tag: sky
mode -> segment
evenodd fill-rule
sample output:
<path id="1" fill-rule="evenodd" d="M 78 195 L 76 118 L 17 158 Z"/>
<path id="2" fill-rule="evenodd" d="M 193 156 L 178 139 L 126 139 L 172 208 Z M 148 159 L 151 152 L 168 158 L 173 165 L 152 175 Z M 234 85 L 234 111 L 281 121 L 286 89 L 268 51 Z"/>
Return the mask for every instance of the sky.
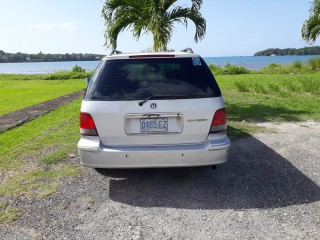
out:
<path id="1" fill-rule="evenodd" d="M 173 35 L 168 47 L 177 51 L 190 46 L 195 52 L 205 57 L 234 56 L 252 56 L 255 52 L 271 48 L 301 48 L 309 45 L 302 40 L 300 31 L 303 23 L 308 17 L 312 0 L 203 0 L 201 12 L 207 23 L 206 37 L 198 43 L 194 42 L 195 29 L 192 22 L 188 22 L 188 28 L 180 24 L 175 25 Z M 18 52 L 29 53 L 83 53 L 109 54 L 110 50 L 104 47 L 104 22 L 100 15 L 103 4 L 103 0 L 0 0 L 0 50 L 12 53 Z M 119 34 L 117 49 L 123 52 L 138 52 L 152 47 L 152 36 L 144 33 L 139 40 L 134 39 L 129 29 Z M 191 0 L 178 0 L 176 5 L 191 6 Z M 320 45 L 319 38 L 314 45 Z"/>

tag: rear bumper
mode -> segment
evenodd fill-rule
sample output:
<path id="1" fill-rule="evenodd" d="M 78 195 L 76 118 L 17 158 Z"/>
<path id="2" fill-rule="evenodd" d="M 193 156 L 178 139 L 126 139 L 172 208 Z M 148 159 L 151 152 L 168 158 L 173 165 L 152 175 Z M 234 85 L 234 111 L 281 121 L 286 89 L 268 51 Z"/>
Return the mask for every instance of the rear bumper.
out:
<path id="1" fill-rule="evenodd" d="M 227 161 L 230 144 L 230 141 L 224 133 L 219 136 L 209 137 L 205 143 L 190 145 L 159 146 L 137 147 L 107 147 L 101 145 L 98 137 L 82 137 L 78 143 L 78 147 L 80 158 L 80 162 L 83 166 L 98 168 L 130 168 L 175 167 L 200 166 L 213 165 L 223 163 Z"/>

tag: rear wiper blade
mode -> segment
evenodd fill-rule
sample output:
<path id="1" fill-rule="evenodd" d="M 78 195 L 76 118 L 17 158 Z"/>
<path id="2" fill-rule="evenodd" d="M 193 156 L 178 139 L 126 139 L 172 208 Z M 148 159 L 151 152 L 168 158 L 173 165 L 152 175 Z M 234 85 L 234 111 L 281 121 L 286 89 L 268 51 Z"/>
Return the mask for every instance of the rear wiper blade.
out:
<path id="1" fill-rule="evenodd" d="M 179 97 L 183 97 L 186 95 L 173 95 L 167 94 L 169 95 L 152 95 L 143 100 L 139 102 L 139 106 L 142 106 L 144 103 L 153 98 L 158 98 L 171 99 Z"/>
<path id="2" fill-rule="evenodd" d="M 155 96 L 152 95 L 143 100 L 139 102 L 139 106 L 143 106 L 143 104 Z"/>

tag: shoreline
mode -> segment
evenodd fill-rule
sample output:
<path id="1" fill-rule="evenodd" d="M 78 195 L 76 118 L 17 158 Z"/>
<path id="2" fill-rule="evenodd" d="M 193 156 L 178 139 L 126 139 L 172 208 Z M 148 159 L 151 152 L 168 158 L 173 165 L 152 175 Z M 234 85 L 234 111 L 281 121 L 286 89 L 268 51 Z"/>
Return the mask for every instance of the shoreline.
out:
<path id="1" fill-rule="evenodd" d="M 100 60 L 96 60 L 94 61 L 65 61 L 43 62 L 30 62 L 8 63 L 0 63 L 0 74 L 24 74 L 28 75 L 37 74 L 47 74 L 64 71 L 71 71 L 74 66 L 77 65 L 85 69 L 87 71 L 94 71 Z M 228 62 L 231 65 L 237 66 L 241 66 L 249 70 L 260 70 L 265 67 L 272 63 L 282 65 L 286 65 L 291 64 L 298 61 L 304 63 L 313 58 L 320 58 L 320 55 L 305 55 L 301 56 L 240 56 L 218 57 L 203 57 L 207 64 L 213 64 L 220 67 L 225 67 Z"/>

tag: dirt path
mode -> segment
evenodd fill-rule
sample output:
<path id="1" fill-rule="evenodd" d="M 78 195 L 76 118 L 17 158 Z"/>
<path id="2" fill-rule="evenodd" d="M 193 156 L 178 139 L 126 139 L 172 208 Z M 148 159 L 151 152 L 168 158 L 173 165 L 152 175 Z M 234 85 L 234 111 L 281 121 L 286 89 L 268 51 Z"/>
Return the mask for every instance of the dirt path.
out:
<path id="1" fill-rule="evenodd" d="M 320 221 L 319 217 L 320 201 L 320 151 L 319 147 L 320 131 L 320 123 L 308 122 L 304 123 L 262 124 L 266 127 L 277 129 L 277 133 L 261 133 L 232 143 L 229 160 L 226 164 L 220 165 L 215 171 L 210 168 L 146 169 L 106 171 L 101 174 L 92 169 L 84 168 L 81 176 L 73 180 L 65 180 L 57 193 L 44 199 L 30 198 L 23 196 L 11 203 L 22 210 L 22 217 L 10 225 L 0 225 L 0 239 L 203 239 L 318 239 L 320 235 Z"/>
<path id="2" fill-rule="evenodd" d="M 50 100 L 43 102 L 39 104 L 22 109 L 17 111 L 0 116 L 0 132 L 10 129 L 23 124 L 29 121 L 49 112 L 67 103 L 75 100 L 83 96 L 84 94 L 84 90 L 83 90 L 76 92 L 66 95 Z"/>

